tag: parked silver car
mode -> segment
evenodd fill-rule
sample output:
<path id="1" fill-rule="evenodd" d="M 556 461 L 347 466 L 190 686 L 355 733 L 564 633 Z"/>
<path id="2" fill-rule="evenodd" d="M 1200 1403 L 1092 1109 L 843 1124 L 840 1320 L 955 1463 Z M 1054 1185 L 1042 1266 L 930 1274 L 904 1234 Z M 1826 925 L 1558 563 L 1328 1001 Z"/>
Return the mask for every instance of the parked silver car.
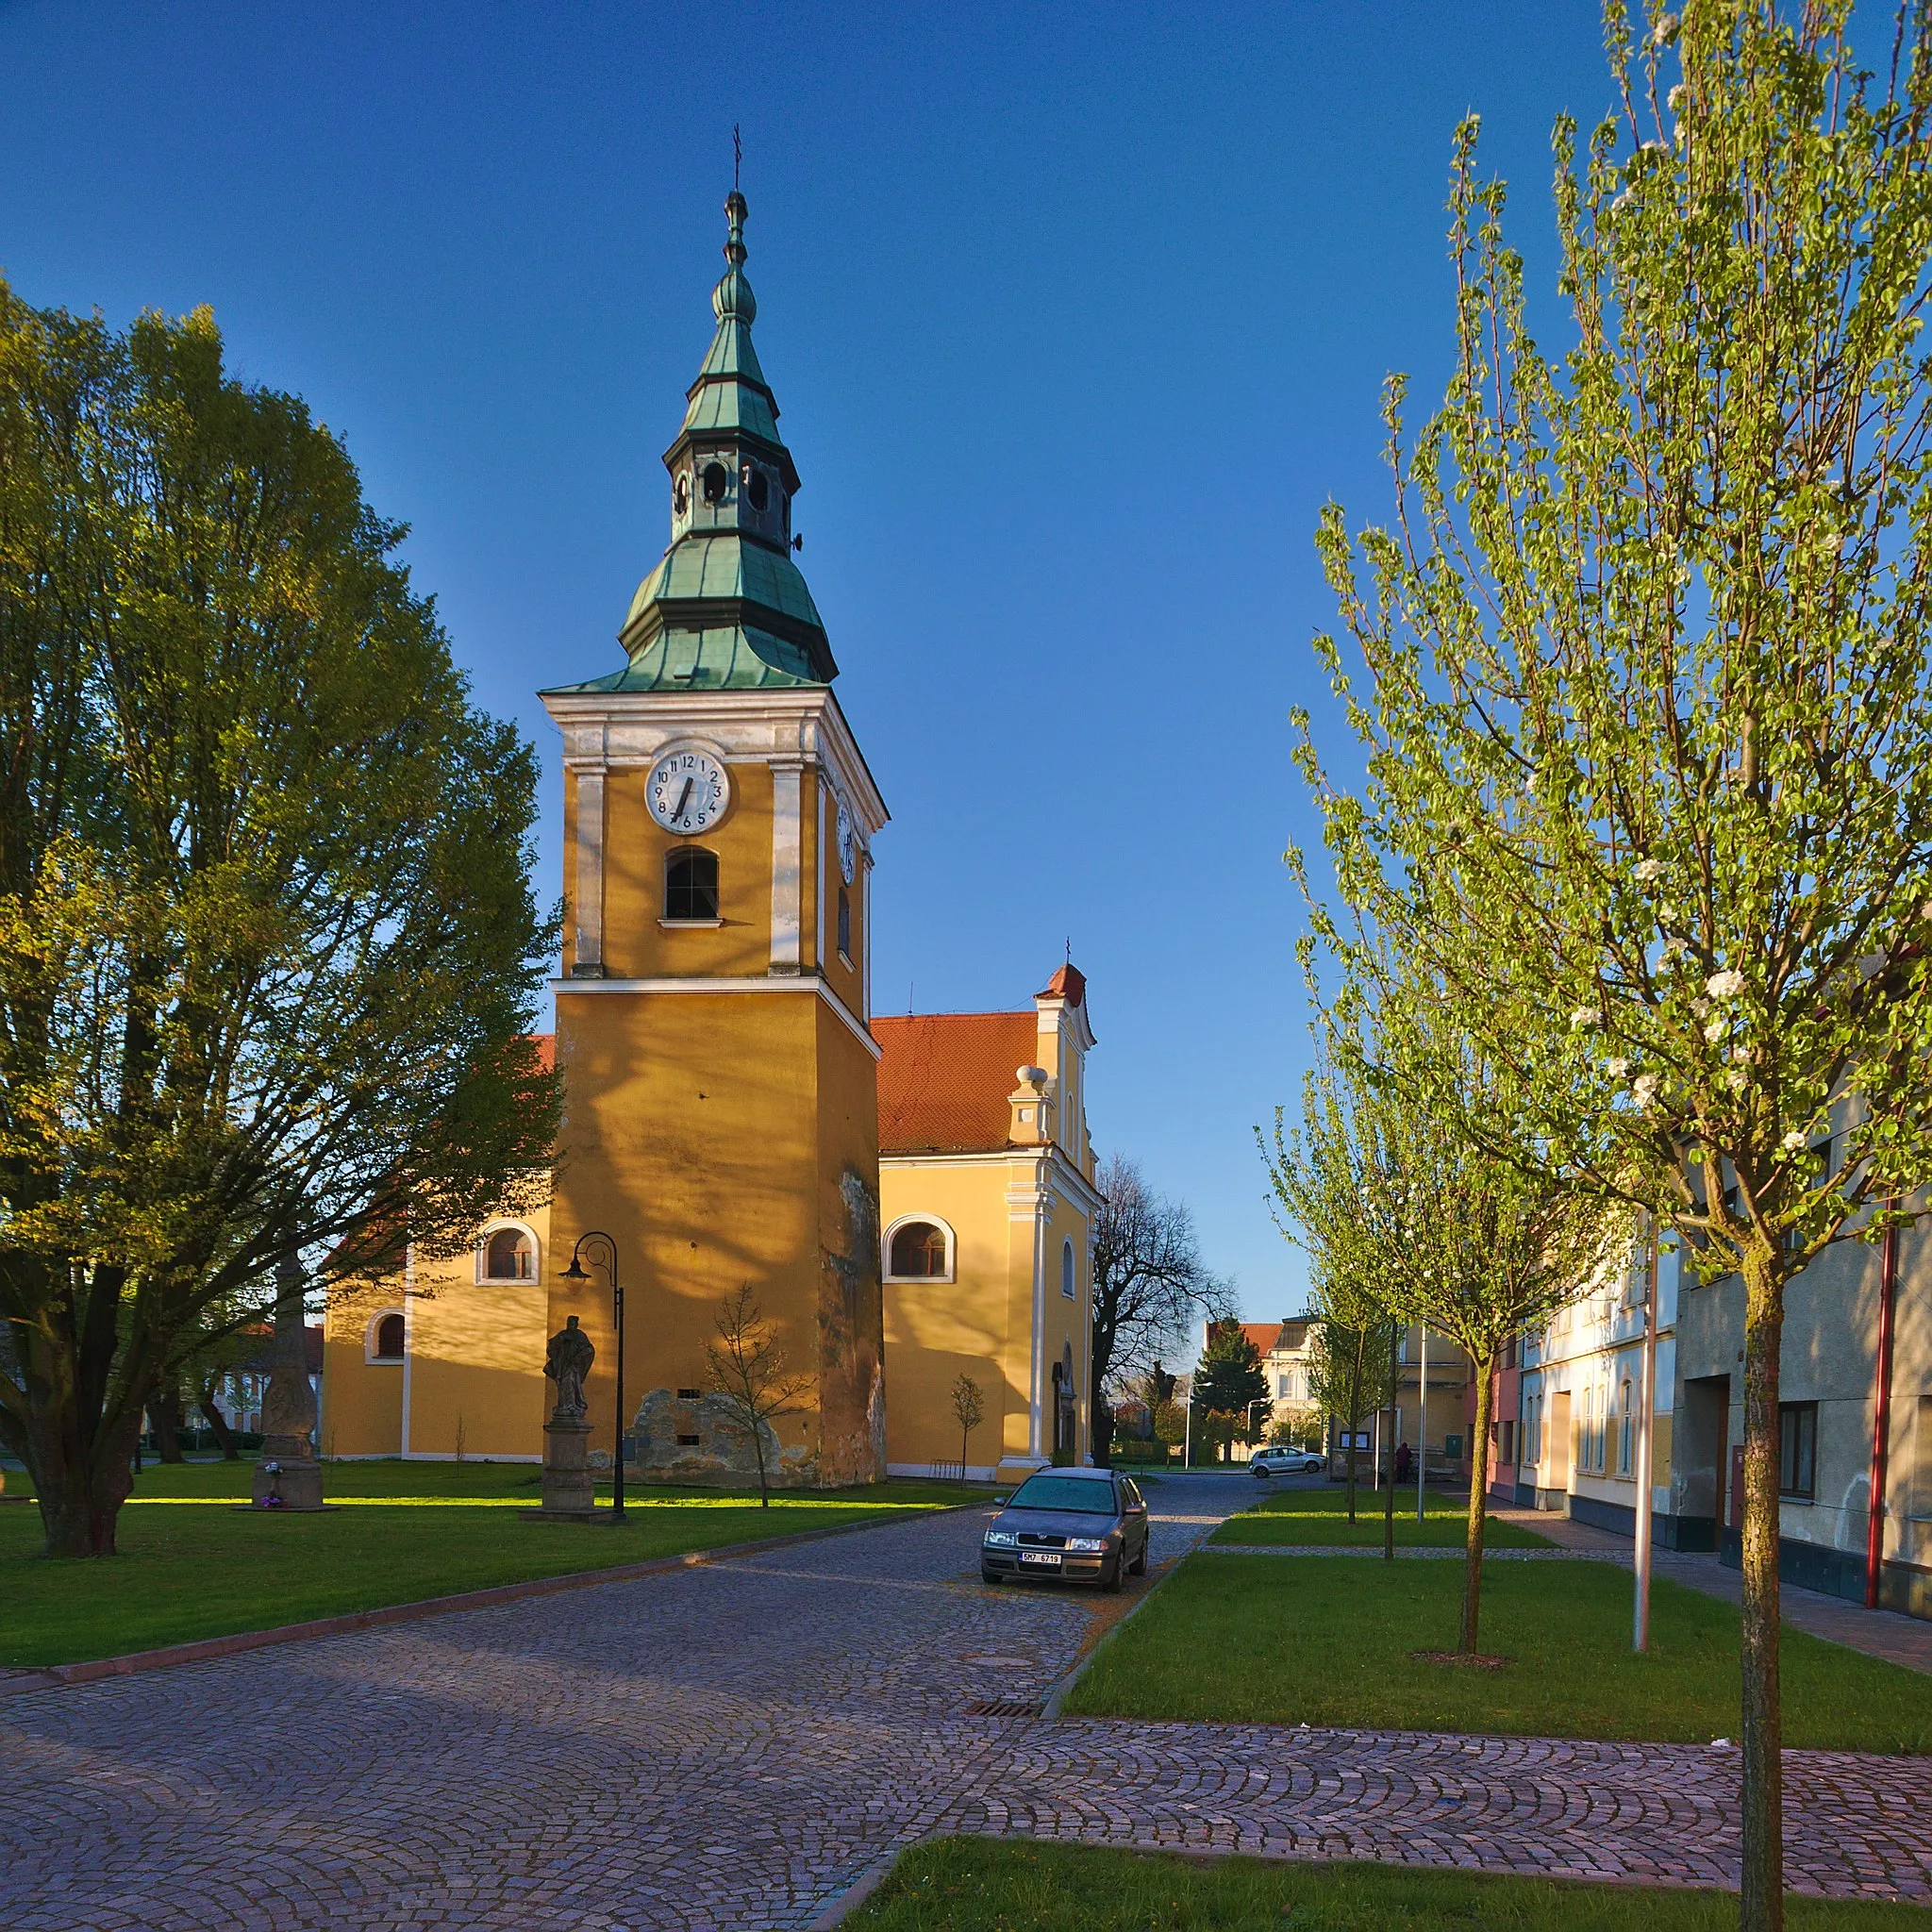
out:
<path id="1" fill-rule="evenodd" d="M 1092 1468 L 1058 1467 L 1040 1471 L 1022 1484 L 983 1536 L 981 1568 L 983 1581 L 995 1585 L 1017 1577 L 1065 1578 L 1096 1582 L 1104 1590 L 1118 1591 L 1125 1574 L 1145 1573 L 1150 1522 L 1145 1502 L 1134 1481 L 1120 1472 Z"/>
<path id="2" fill-rule="evenodd" d="M 1318 1472 L 1324 1468 L 1324 1458 L 1318 1452 L 1286 1448 L 1266 1448 L 1255 1454 L 1250 1462 L 1251 1473 L 1257 1477 L 1266 1477 L 1283 1474 Z"/>

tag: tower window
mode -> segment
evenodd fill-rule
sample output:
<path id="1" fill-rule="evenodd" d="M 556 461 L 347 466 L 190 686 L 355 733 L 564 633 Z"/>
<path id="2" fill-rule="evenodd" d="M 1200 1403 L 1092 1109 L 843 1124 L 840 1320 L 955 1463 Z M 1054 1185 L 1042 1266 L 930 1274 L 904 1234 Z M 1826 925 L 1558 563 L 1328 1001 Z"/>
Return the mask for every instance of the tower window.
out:
<path id="1" fill-rule="evenodd" d="M 747 495 L 754 510 L 761 514 L 766 510 L 769 501 L 769 483 L 765 475 L 747 464 L 742 475 Z"/>
<path id="2" fill-rule="evenodd" d="M 664 919 L 674 922 L 716 922 L 719 918 L 718 859 L 715 854 L 701 848 L 682 848 L 670 854 L 666 861 L 665 878 Z"/>
<path id="3" fill-rule="evenodd" d="M 711 505 L 721 504 L 724 499 L 728 486 L 728 473 L 721 462 L 713 461 L 707 464 L 702 475 L 702 487 L 705 503 Z"/>
<path id="4" fill-rule="evenodd" d="M 947 1273 L 947 1240 L 943 1229 L 929 1222 L 916 1221 L 905 1224 L 892 1234 L 889 1257 L 889 1272 L 896 1278 L 943 1278 Z"/>
<path id="5" fill-rule="evenodd" d="M 837 914 L 837 941 L 840 954 L 850 963 L 852 951 L 852 911 L 849 889 L 841 885 L 838 892 Z"/>
<path id="6" fill-rule="evenodd" d="M 1075 1298 L 1076 1289 L 1075 1282 L 1076 1271 L 1074 1246 L 1070 1239 L 1063 1241 L 1061 1263 L 1061 1294 L 1068 1299 Z"/>
<path id="7" fill-rule="evenodd" d="M 504 1228 L 491 1233 L 488 1241 L 485 1257 L 485 1279 L 493 1281 L 530 1280 L 534 1274 L 534 1257 L 529 1237 L 519 1229 Z"/>
<path id="8" fill-rule="evenodd" d="M 405 1317 L 398 1312 L 384 1315 L 376 1322 L 372 1355 L 374 1359 L 384 1361 L 401 1361 L 405 1352 Z"/>
<path id="9" fill-rule="evenodd" d="M 674 483 L 674 506 L 675 513 L 681 517 L 687 512 L 690 503 L 690 486 L 688 476 L 683 473 L 678 473 Z"/>

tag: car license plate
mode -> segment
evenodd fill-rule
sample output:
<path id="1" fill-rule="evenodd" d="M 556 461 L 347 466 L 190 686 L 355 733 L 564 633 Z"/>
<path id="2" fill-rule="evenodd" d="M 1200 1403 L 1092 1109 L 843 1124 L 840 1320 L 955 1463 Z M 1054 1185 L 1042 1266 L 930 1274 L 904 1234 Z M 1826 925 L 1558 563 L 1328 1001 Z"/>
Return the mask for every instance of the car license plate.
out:
<path id="1" fill-rule="evenodd" d="M 1025 1551 L 1021 1553 L 1020 1560 L 1024 1563 L 1058 1567 L 1061 1563 L 1060 1553 Z"/>

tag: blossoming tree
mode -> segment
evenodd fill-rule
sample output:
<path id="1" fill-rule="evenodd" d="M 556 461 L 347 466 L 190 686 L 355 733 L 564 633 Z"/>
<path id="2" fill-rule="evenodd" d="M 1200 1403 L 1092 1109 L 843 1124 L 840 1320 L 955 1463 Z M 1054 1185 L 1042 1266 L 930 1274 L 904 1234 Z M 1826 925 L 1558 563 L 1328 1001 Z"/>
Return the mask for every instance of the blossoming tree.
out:
<path id="1" fill-rule="evenodd" d="M 1776 1431 L 1784 1283 L 1833 1241 L 1876 1235 L 1925 1176 L 1931 1138 L 1932 703 L 1926 674 L 1932 471 L 1921 330 L 1932 242 L 1932 71 L 1923 11 L 1901 7 L 1884 72 L 1863 75 L 1846 43 L 1844 0 L 1701 0 L 1634 28 L 1610 0 L 1607 40 L 1624 106 L 1583 147 L 1558 124 L 1556 194 L 1570 346 L 1558 364 L 1528 334 L 1521 262 L 1502 239 L 1503 188 L 1477 180 L 1473 122 L 1457 137 L 1452 200 L 1457 357 L 1444 407 L 1409 443 L 1395 383 L 1388 406 L 1398 521 L 1353 539 L 1331 508 L 1320 541 L 1367 680 L 1357 693 L 1333 642 L 1324 646 L 1369 758 L 1365 791 L 1354 797 L 1326 783 L 1305 739 L 1342 891 L 1436 980 L 1560 1174 L 1641 1206 L 1681 1233 L 1703 1276 L 1742 1274 L 1746 1335 L 1743 1574 L 1744 1924 L 1781 1924 Z"/>

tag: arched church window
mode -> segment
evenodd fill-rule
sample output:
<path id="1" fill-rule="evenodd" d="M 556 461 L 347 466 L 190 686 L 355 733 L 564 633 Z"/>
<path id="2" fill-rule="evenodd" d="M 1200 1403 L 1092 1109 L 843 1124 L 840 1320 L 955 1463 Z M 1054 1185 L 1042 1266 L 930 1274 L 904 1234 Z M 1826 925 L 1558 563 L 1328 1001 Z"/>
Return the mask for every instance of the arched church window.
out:
<path id="1" fill-rule="evenodd" d="M 713 461 L 707 464 L 702 475 L 703 496 L 707 504 L 717 505 L 724 500 L 728 485 L 728 473 L 721 462 Z"/>
<path id="2" fill-rule="evenodd" d="M 1076 1293 L 1075 1279 L 1076 1269 L 1074 1246 L 1070 1239 L 1063 1241 L 1061 1262 L 1061 1293 L 1065 1298 L 1074 1299 Z"/>
<path id="3" fill-rule="evenodd" d="M 890 1252 L 890 1273 L 896 1278 L 941 1278 L 947 1274 L 947 1241 L 943 1230 L 931 1223 L 916 1221 L 905 1224 L 893 1233 Z"/>
<path id="4" fill-rule="evenodd" d="M 405 1351 L 405 1318 L 399 1311 L 380 1316 L 375 1325 L 373 1354 L 375 1360 L 401 1361 Z"/>
<path id="5" fill-rule="evenodd" d="M 491 1233 L 487 1242 L 485 1263 L 485 1278 L 493 1281 L 532 1279 L 534 1273 L 534 1257 L 532 1243 L 528 1236 L 519 1229 L 504 1228 Z"/>
<path id="6" fill-rule="evenodd" d="M 719 918 L 719 874 L 717 855 L 702 848 L 690 847 L 677 849 L 667 857 L 665 874 L 664 919 L 673 922 L 716 922 Z"/>
<path id="7" fill-rule="evenodd" d="M 674 481 L 674 507 L 675 514 L 682 516 L 688 511 L 690 501 L 690 490 L 689 479 L 685 474 L 679 473 Z"/>
<path id="8" fill-rule="evenodd" d="M 753 509 L 761 514 L 766 510 L 769 501 L 769 482 L 763 473 L 747 464 L 742 473 L 742 480 Z"/>

